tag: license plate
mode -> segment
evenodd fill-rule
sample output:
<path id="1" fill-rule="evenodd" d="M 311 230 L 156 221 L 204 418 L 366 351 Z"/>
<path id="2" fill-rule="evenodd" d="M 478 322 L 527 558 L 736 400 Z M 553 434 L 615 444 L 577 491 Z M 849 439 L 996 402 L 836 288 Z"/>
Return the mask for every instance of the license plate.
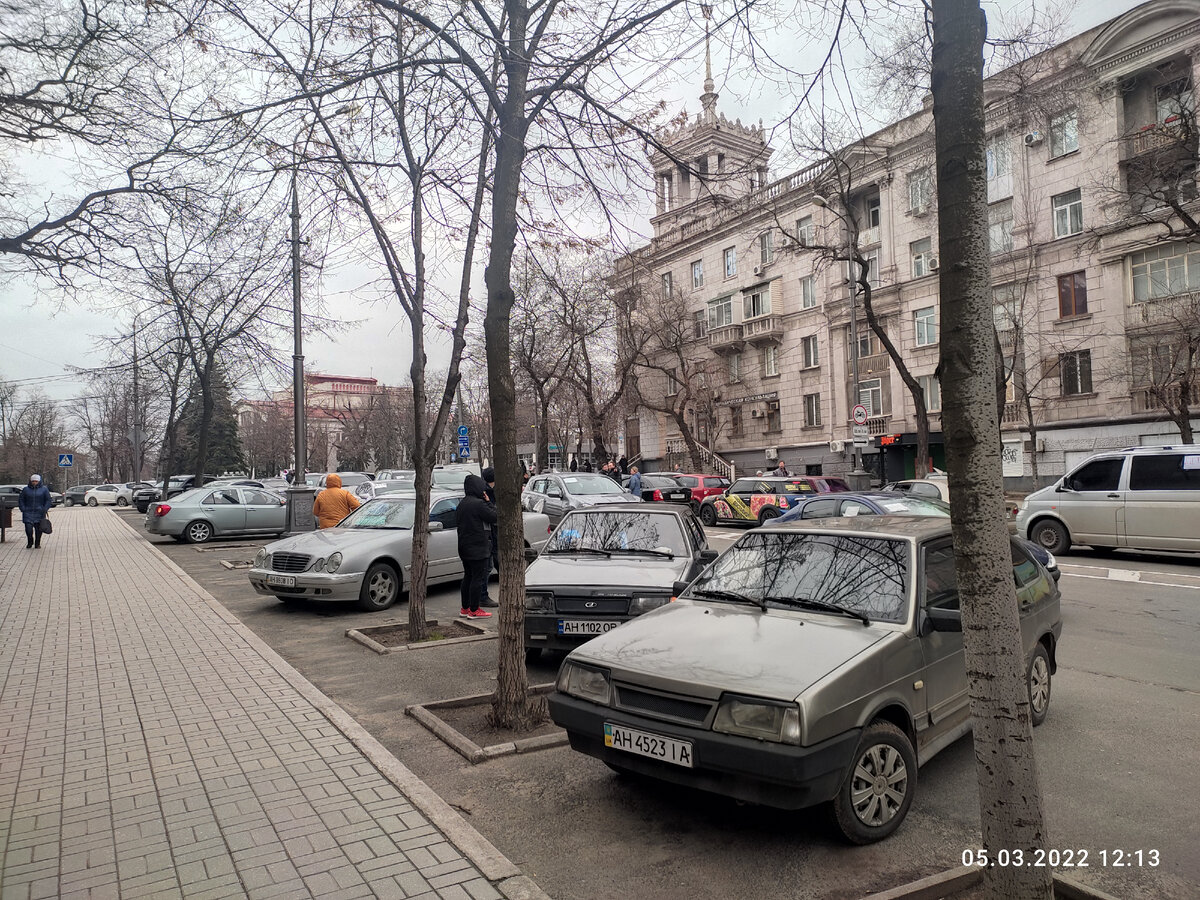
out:
<path id="1" fill-rule="evenodd" d="M 604 723 L 604 740 L 606 746 L 612 748 L 635 754 L 649 757 L 684 767 L 693 767 L 692 742 L 680 741 L 616 725 Z"/>
<path id="2" fill-rule="evenodd" d="M 618 621 L 606 620 L 582 620 L 560 619 L 558 623 L 558 633 L 566 635 L 597 635 L 605 633 L 615 628 L 622 623 Z"/>
<path id="3" fill-rule="evenodd" d="M 268 574 L 265 581 L 268 585 L 284 587 L 294 587 L 296 583 L 295 576 L 286 575 Z"/>

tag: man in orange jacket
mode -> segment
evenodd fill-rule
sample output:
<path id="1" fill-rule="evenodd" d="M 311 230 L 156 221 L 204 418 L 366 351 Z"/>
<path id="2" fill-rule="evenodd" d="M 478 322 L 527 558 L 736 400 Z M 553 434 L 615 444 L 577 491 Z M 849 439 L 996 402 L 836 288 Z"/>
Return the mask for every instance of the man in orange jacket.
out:
<path id="1" fill-rule="evenodd" d="M 330 528 L 335 526 L 352 511 L 361 505 L 360 501 L 349 491 L 343 488 L 340 477 L 334 473 L 327 476 L 325 489 L 318 493 L 314 501 L 313 513 L 317 520 L 319 528 Z"/>

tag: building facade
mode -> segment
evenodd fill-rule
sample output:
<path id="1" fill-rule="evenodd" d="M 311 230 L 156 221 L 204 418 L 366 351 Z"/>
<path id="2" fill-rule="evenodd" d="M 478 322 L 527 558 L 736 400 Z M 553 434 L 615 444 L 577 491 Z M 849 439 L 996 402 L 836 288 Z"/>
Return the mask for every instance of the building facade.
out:
<path id="1" fill-rule="evenodd" d="M 858 142 L 816 154 L 818 162 L 782 178 L 770 178 L 764 130 L 719 116 L 711 80 L 706 82 L 700 115 L 664 138 L 670 153 L 654 153 L 657 203 L 651 244 L 620 259 L 614 282 L 637 287 L 637 315 L 650 330 L 664 310 L 687 322 L 686 350 L 643 368 L 641 391 L 666 400 L 645 405 L 625 430 L 649 467 L 684 461 L 683 422 L 700 445 L 743 472 L 771 468 L 782 458 L 792 472 L 841 473 L 851 469 L 854 406 L 862 404 L 868 414 L 864 466 L 884 480 L 912 476 L 916 444 L 914 399 L 865 317 L 863 290 L 852 283 L 847 249 L 866 262 L 873 312 L 921 389 L 929 412 L 933 466 L 941 465 L 937 224 L 931 108 L 926 108 Z M 986 80 L 988 196 L 995 322 L 1006 374 L 1003 425 L 1006 484 L 1025 487 L 1052 479 L 1097 450 L 1134 445 L 1178 443 L 1200 402 L 1200 209 L 1197 198 L 1195 100 L 1200 32 L 1199 0 L 1155 0 Z M 677 415 L 670 412 L 672 396 L 687 398 Z"/>

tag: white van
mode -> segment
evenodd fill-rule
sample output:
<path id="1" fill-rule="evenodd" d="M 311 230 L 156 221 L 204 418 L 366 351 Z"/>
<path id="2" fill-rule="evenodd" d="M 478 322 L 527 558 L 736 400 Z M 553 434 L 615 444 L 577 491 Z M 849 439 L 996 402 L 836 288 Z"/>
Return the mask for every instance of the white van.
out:
<path id="1" fill-rule="evenodd" d="M 1030 494 L 1021 504 L 1017 514 L 1017 533 L 1055 554 L 1065 553 L 1072 544 L 1085 544 L 1100 552 L 1118 548 L 1149 550 L 1200 551 L 1200 446 L 1140 447 L 1095 454 L 1053 485 Z"/>

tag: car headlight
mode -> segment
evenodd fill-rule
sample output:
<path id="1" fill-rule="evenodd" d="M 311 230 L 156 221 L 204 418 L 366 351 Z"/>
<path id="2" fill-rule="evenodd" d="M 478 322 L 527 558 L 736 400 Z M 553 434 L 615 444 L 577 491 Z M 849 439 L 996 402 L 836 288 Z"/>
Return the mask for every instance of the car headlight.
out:
<path id="1" fill-rule="evenodd" d="M 311 565 L 311 571 L 318 572 L 323 572 L 325 568 L 326 562 L 325 558 L 317 558 Z"/>
<path id="2" fill-rule="evenodd" d="M 338 571 L 342 563 L 343 558 L 341 552 L 335 552 L 330 555 L 326 561 L 326 571 L 332 574 Z"/>
<path id="3" fill-rule="evenodd" d="M 271 554 L 264 549 L 260 549 L 257 553 L 254 559 L 254 568 L 269 568 L 270 564 Z"/>
<path id="4" fill-rule="evenodd" d="M 529 611 L 544 612 L 553 612 L 553 598 L 551 594 L 545 593 L 526 592 L 525 597 L 525 609 Z"/>
<path id="5" fill-rule="evenodd" d="M 721 699 L 712 727 L 714 731 L 770 741 L 796 744 L 800 743 L 800 722 L 799 709 L 796 704 L 784 704 L 742 697 L 726 696 Z"/>
<path id="6" fill-rule="evenodd" d="M 666 595 L 634 595 L 630 603 L 629 612 L 632 615 L 638 615 L 665 605 L 669 602 L 670 598 Z"/>
<path id="7" fill-rule="evenodd" d="M 560 692 L 601 705 L 608 706 L 611 701 L 611 689 L 609 677 L 607 672 L 566 661 L 562 665 L 555 686 Z"/>

